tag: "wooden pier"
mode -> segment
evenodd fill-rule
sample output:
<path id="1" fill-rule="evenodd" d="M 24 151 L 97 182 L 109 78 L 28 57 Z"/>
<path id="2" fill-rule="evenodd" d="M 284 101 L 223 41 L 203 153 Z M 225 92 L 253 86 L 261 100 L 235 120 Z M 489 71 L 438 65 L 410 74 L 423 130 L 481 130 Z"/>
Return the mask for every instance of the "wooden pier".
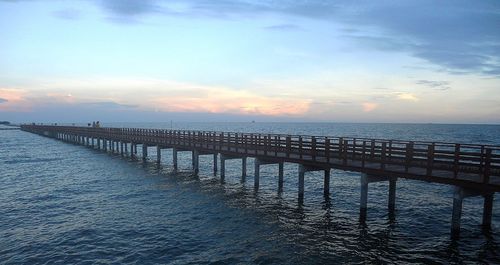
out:
<path id="1" fill-rule="evenodd" d="M 490 229 L 491 223 L 494 193 L 500 191 L 500 146 L 450 143 L 338 137 L 269 134 L 151 129 L 127 128 L 101 128 L 66 126 L 32 125 L 21 125 L 22 130 L 119 154 L 137 158 L 137 146 L 142 145 L 142 159 L 146 160 L 149 147 L 157 147 L 156 163 L 161 163 L 161 150 L 170 148 L 173 153 L 173 166 L 176 171 L 178 166 L 177 152 L 189 150 L 192 154 L 192 164 L 195 175 L 199 172 L 199 155 L 213 155 L 214 162 L 213 169 L 217 176 L 217 159 L 220 158 L 220 177 L 223 182 L 225 175 L 225 160 L 238 159 L 242 161 L 242 179 L 246 179 L 247 157 L 255 157 L 254 190 L 259 191 L 260 165 L 277 164 L 279 168 L 277 188 L 280 192 L 283 188 L 283 162 L 298 164 L 299 190 L 298 194 L 299 202 L 303 202 L 304 194 L 304 178 L 306 173 L 312 171 L 324 171 L 324 194 L 328 196 L 330 189 L 330 169 L 361 172 L 360 221 L 365 222 L 366 218 L 369 183 L 383 181 L 389 182 L 388 201 L 388 211 L 394 211 L 396 202 L 396 185 L 398 178 L 404 178 L 451 185 L 455 186 L 451 224 L 452 236 L 459 236 L 463 198 L 474 196 L 482 196 L 484 201 L 482 226 L 486 229 Z"/>

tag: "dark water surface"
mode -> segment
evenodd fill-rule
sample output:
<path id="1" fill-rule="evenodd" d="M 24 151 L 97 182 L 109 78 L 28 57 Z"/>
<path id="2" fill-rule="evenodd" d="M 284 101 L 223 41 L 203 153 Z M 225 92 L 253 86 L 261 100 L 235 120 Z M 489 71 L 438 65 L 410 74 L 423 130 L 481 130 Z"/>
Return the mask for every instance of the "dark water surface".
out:
<path id="1" fill-rule="evenodd" d="M 283 193 L 277 193 L 277 165 L 261 166 L 261 188 L 257 194 L 253 190 L 253 160 L 249 159 L 247 182 L 241 182 L 241 163 L 235 159 L 227 162 L 225 184 L 212 175 L 212 161 L 210 156 L 201 156 L 199 178 L 191 175 L 191 155 L 184 151 L 179 157 L 180 172 L 173 174 L 171 152 L 162 152 L 162 167 L 158 168 L 154 163 L 143 163 L 19 131 L 0 131 L 0 264 L 150 264 L 154 263 L 165 264 L 269 264 L 420 263 L 500 263 L 500 207 L 497 194 L 493 212 L 493 230 L 485 233 L 480 228 L 483 199 L 467 198 L 464 202 L 461 239 L 449 239 L 453 187 L 402 179 L 397 182 L 397 206 L 395 219 L 390 218 L 387 211 L 387 183 L 370 183 L 367 225 L 359 225 L 359 174 L 334 170 L 332 174 L 330 199 L 322 197 L 322 172 L 306 174 L 305 199 L 303 206 L 297 203 L 297 164 L 285 164 L 285 184 Z M 319 123 L 156 123 L 152 124 L 111 124 L 118 126 L 255 132 L 368 137 L 495 144 L 500 145 L 500 126 L 478 125 L 331 124 Z M 152 148 L 148 151 L 154 159 L 156 150 Z"/>

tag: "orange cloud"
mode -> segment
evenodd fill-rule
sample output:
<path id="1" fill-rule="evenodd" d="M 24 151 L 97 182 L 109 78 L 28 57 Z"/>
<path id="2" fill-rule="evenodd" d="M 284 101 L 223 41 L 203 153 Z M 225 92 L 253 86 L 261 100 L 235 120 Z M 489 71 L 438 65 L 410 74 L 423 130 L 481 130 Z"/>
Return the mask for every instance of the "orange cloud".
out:
<path id="1" fill-rule="evenodd" d="M 199 87 L 194 89 L 171 91 L 173 95 L 151 100 L 156 109 L 165 111 L 186 112 L 234 113 L 243 114 L 278 115 L 301 115 L 307 112 L 310 106 L 310 100 L 291 98 L 266 97 L 250 93 L 246 91 L 233 90 L 222 88 L 213 88 Z"/>
<path id="2" fill-rule="evenodd" d="M 419 98 L 413 94 L 411 93 L 401 93 L 397 95 L 398 99 L 402 100 L 411 101 L 415 101 L 413 102 L 419 101 Z"/>
<path id="3" fill-rule="evenodd" d="M 363 111 L 366 112 L 370 112 L 376 109 L 379 105 L 377 103 L 369 102 L 364 102 L 366 103 L 362 103 Z"/>
<path id="4" fill-rule="evenodd" d="M 26 99 L 25 98 L 26 93 L 24 90 L 16 89 L 4 88 L 0 88 L 0 98 L 6 101 L 1 103 L 0 104 L 0 111 L 26 111 L 30 109 L 31 108 Z"/>

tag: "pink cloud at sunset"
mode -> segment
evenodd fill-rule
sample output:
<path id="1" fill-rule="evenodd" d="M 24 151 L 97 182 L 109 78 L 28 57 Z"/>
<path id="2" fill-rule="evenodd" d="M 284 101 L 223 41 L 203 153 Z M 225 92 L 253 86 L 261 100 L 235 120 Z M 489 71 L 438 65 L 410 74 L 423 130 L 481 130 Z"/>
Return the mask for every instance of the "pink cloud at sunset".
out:
<path id="1" fill-rule="evenodd" d="M 0 88 L 0 111 L 30 111 L 31 107 L 25 98 L 26 93 L 24 90 L 8 88 Z"/>
<path id="2" fill-rule="evenodd" d="M 267 97 L 250 93 L 246 91 L 237 91 L 221 88 L 201 88 L 187 92 L 175 93 L 171 96 L 154 99 L 151 102 L 157 110 L 173 112 L 197 112 L 220 113 L 255 114 L 260 115 L 283 116 L 299 116 L 305 114 L 309 109 L 311 101 L 306 99 Z"/>
<path id="3" fill-rule="evenodd" d="M 363 110 L 365 112 L 370 112 L 376 109 L 379 105 L 376 103 L 370 102 L 366 102 L 362 104 Z"/>

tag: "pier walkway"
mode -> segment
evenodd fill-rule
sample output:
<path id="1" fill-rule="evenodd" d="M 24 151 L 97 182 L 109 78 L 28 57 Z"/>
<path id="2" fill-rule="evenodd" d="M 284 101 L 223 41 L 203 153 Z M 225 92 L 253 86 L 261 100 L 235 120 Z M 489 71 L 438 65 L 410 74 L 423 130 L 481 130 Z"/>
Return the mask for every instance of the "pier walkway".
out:
<path id="1" fill-rule="evenodd" d="M 330 169 L 361 172 L 360 221 L 365 222 L 368 197 L 368 184 L 372 182 L 389 181 L 388 202 L 389 211 L 394 211 L 396 199 L 396 183 L 398 178 L 404 178 L 451 185 L 455 186 L 453 201 L 452 226 L 452 235 L 459 235 L 463 199 L 472 196 L 484 196 L 483 227 L 487 229 L 491 228 L 491 221 L 494 193 L 500 191 L 500 146 L 450 143 L 338 137 L 246 133 L 128 128 L 101 128 L 66 126 L 32 125 L 21 125 L 22 130 L 62 140 L 80 144 L 137 158 L 137 146 L 142 145 L 142 159 L 147 159 L 148 147 L 157 147 L 157 163 L 161 163 L 161 149 L 172 149 L 174 169 L 177 169 L 177 151 L 192 151 L 192 163 L 195 174 L 199 172 L 198 160 L 200 155 L 212 155 L 214 159 L 214 175 L 217 174 L 218 157 L 220 157 L 220 177 L 223 182 L 225 175 L 225 161 L 229 159 L 240 159 L 242 163 L 242 178 L 246 177 L 247 157 L 255 157 L 254 189 L 259 190 L 260 166 L 267 164 L 277 164 L 279 167 L 277 188 L 281 191 L 283 187 L 283 163 L 298 163 L 299 201 L 304 199 L 304 175 L 310 171 L 324 171 L 324 192 L 327 196 L 330 191 Z"/>

